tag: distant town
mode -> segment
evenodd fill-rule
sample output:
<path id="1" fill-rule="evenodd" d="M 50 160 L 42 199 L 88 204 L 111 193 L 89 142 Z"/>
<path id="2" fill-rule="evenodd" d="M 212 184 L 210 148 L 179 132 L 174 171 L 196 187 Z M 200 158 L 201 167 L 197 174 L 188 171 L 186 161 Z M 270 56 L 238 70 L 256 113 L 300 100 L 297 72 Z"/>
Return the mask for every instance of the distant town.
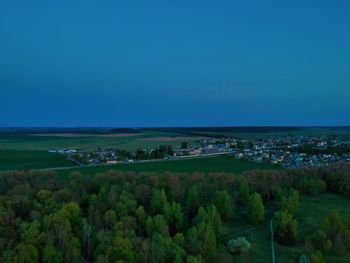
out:
<path id="1" fill-rule="evenodd" d="M 300 136 L 292 135 L 281 137 L 273 137 L 266 139 L 258 138 L 253 140 L 249 140 L 231 137 L 215 138 L 205 138 L 191 143 L 183 142 L 179 146 L 161 145 L 157 147 L 150 147 L 131 152 L 109 148 L 99 148 L 94 151 L 85 151 L 81 149 L 50 149 L 49 152 L 63 154 L 71 161 L 81 166 L 124 163 L 143 162 L 161 160 L 172 160 L 188 158 L 196 158 L 214 155 L 228 155 L 234 158 L 246 160 L 259 163 L 263 162 L 272 164 L 287 168 L 312 167 L 319 167 L 339 162 L 350 162 L 350 140 L 349 136 Z"/>

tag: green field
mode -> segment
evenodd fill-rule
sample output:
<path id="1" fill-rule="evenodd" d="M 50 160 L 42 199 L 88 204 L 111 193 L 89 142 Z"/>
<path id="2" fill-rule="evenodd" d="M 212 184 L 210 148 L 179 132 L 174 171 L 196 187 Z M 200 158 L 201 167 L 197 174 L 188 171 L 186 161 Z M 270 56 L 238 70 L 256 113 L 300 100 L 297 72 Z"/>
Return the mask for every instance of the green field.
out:
<path id="1" fill-rule="evenodd" d="M 129 151 L 135 151 L 142 148 L 159 146 L 161 144 L 166 144 L 174 146 L 179 146 L 182 140 L 181 139 L 173 141 L 141 140 L 146 139 L 162 137 L 168 137 L 172 138 L 185 136 L 184 140 L 191 142 L 199 139 L 201 137 L 189 136 L 174 132 L 166 132 L 147 130 L 131 136 L 121 136 L 109 137 L 108 134 L 82 134 L 78 137 L 52 136 L 50 133 L 38 135 L 31 135 L 36 132 L 28 133 L 0 133 L 0 149 L 5 150 L 40 150 L 45 151 L 54 148 L 73 148 L 83 150 L 95 150 L 99 147 L 106 148 L 111 148 Z"/>
<path id="2" fill-rule="evenodd" d="M 132 171 L 139 172 L 181 172 L 188 173 L 201 172 L 205 173 L 214 172 L 222 172 L 241 173 L 248 170 L 263 169 L 280 169 L 278 167 L 267 164 L 260 164 L 242 160 L 238 160 L 228 156 L 220 156 L 218 157 L 211 157 L 194 159 L 161 161 L 144 163 L 135 163 L 93 167 L 62 170 L 57 170 L 58 175 L 67 175 L 74 171 L 78 171 L 84 174 L 88 174 L 93 175 L 99 172 L 104 172 L 108 170 Z"/>
<path id="3" fill-rule="evenodd" d="M 255 139 L 277 137 L 290 136 L 327 136 L 331 135 L 342 136 L 350 136 L 350 127 L 209 127 L 207 128 L 158 128 L 157 130 L 161 131 L 174 132 L 185 135 L 199 136 L 208 137 L 234 137 L 246 139 Z"/>
<path id="4" fill-rule="evenodd" d="M 284 136 L 292 134 L 297 135 L 328 135 L 332 134 L 345 135 L 349 135 L 349 129 L 341 128 L 263 128 L 229 128 L 204 128 L 200 129 L 196 128 L 161 128 L 132 130 L 128 133 L 118 132 L 113 132 L 99 129 L 88 132 L 84 130 L 72 132 L 56 130 L 52 129 L 47 131 L 43 130 L 37 131 L 33 130 L 10 132 L 0 132 L 0 170 L 4 170 L 46 168 L 71 165 L 68 162 L 63 160 L 62 156 L 45 153 L 52 148 L 70 148 L 88 151 L 95 150 L 99 147 L 104 148 L 111 148 L 133 152 L 139 149 L 150 147 L 156 147 L 162 144 L 167 144 L 173 146 L 179 146 L 183 140 L 192 143 L 206 136 L 231 136 L 243 138 L 264 138 L 274 136 Z M 194 160 L 190 161 L 167 163 L 151 164 L 129 165 L 128 167 L 120 166 L 117 168 L 123 170 L 130 169 L 136 171 L 160 171 L 193 172 L 199 171 L 208 172 L 219 172 L 223 171 L 230 172 L 240 172 L 245 170 L 266 168 L 266 165 L 255 165 L 251 163 L 240 162 L 240 164 L 234 164 L 232 160 L 228 161 L 218 158 L 207 162 L 209 163 Z M 92 168 L 90 169 L 103 170 L 106 168 Z"/>
<path id="5" fill-rule="evenodd" d="M 28 169 L 51 168 L 56 167 L 73 166 L 73 164 L 66 159 L 66 157 L 59 154 L 51 153 L 46 152 L 48 151 L 14 150 L 0 150 L 0 170 L 21 170 Z"/>
<path id="6" fill-rule="evenodd" d="M 150 147 L 155 147 L 161 144 L 166 144 L 174 146 L 179 146 L 184 135 L 173 133 L 167 133 L 155 131 L 148 131 L 140 133 L 135 136 L 108 137 L 108 134 L 94 134 L 82 135 L 78 137 L 50 136 L 43 134 L 39 136 L 35 135 L 30 135 L 36 132 L 26 133 L 0 133 L 0 170 L 11 170 L 47 168 L 61 167 L 68 166 L 72 166 L 72 163 L 66 161 L 64 157 L 60 155 L 46 152 L 52 148 L 63 148 L 84 150 L 88 151 L 95 150 L 99 147 L 104 148 L 111 148 L 129 151 L 135 151 L 139 149 Z M 181 138 L 169 141 L 160 141 L 149 139 L 151 138 L 168 137 L 173 138 L 181 135 Z M 185 137 L 186 141 L 191 142 L 197 140 L 199 137 Z M 151 140 L 141 140 L 146 138 Z"/>
<path id="7" fill-rule="evenodd" d="M 350 218 L 350 213 L 349 198 L 344 196 L 330 193 L 327 193 L 320 196 L 310 197 L 312 196 L 302 196 L 299 203 L 299 208 L 296 214 L 296 218 L 298 222 L 298 240 L 303 241 L 306 236 L 321 228 L 324 220 L 334 209 L 338 209 L 345 218 Z M 265 223 L 254 227 L 242 219 L 230 225 L 226 225 L 222 234 L 221 241 L 225 243 L 231 238 L 239 236 L 245 236 L 251 242 L 252 248 L 249 253 L 244 255 L 235 257 L 235 262 L 271 262 L 271 245 L 270 226 L 268 221 Z M 275 250 L 276 262 L 291 263 L 297 262 L 298 259 L 303 252 L 303 247 L 299 245 L 292 247 L 283 246 L 275 243 Z M 350 255 L 336 255 L 328 252 L 325 256 L 326 262 L 350 262 Z M 266 207 L 266 219 L 273 217 L 274 206 L 275 205 L 271 204 Z M 242 208 L 238 211 L 242 214 Z"/>

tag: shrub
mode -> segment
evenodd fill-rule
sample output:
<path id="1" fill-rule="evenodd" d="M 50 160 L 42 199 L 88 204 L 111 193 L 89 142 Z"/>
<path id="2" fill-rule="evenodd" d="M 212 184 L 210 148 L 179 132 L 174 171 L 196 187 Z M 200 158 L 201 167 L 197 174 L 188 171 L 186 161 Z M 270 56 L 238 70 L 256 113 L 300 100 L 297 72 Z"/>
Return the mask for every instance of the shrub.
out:
<path id="1" fill-rule="evenodd" d="M 327 187 L 326 183 L 323 180 L 319 179 L 310 179 L 308 183 L 308 192 L 312 195 L 317 195 L 326 191 Z"/>
<path id="2" fill-rule="evenodd" d="M 325 261 L 324 261 L 322 253 L 319 251 L 317 251 L 313 253 L 310 258 L 311 258 L 311 263 L 325 263 Z"/>
<path id="3" fill-rule="evenodd" d="M 237 239 L 233 239 L 229 240 L 228 244 L 228 248 L 231 253 L 238 255 L 240 255 L 248 252 L 251 247 L 251 244 L 247 240 L 245 237 L 238 237 Z"/>
<path id="4" fill-rule="evenodd" d="M 305 244 L 307 250 L 311 252 L 312 251 L 316 251 L 327 252 L 330 248 L 332 246 L 332 242 L 328 239 L 327 239 L 326 235 L 323 231 L 319 230 L 314 233 L 306 237 Z"/>

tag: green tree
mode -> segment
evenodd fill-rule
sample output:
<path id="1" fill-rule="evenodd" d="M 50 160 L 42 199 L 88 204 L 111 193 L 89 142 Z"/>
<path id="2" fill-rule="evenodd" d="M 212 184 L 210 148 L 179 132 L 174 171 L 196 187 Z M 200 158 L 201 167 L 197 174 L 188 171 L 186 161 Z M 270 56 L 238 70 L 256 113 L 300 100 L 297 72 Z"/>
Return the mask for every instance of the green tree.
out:
<path id="1" fill-rule="evenodd" d="M 199 201 L 199 191 L 197 186 L 195 185 L 193 185 L 189 190 L 187 196 L 186 202 L 186 206 L 188 211 L 188 216 L 189 220 L 192 220 L 196 215 L 200 204 Z"/>
<path id="2" fill-rule="evenodd" d="M 263 221 L 264 219 L 265 213 L 265 209 L 263 203 L 263 201 L 259 193 L 254 193 L 249 196 L 249 197 L 247 205 L 247 215 L 248 221 L 252 224 L 256 224 Z"/>
<path id="3" fill-rule="evenodd" d="M 215 232 L 212 225 L 210 224 L 206 224 L 205 230 L 202 247 L 201 250 L 201 254 L 204 255 L 205 259 L 209 262 L 211 262 L 215 259 L 216 255 L 216 248 L 217 244 L 216 241 L 216 237 Z"/>
<path id="4" fill-rule="evenodd" d="M 285 211 L 293 215 L 295 214 L 299 205 L 299 192 L 295 190 L 291 189 L 283 191 L 282 191 L 279 193 L 277 198 L 280 209 Z"/>
<path id="5" fill-rule="evenodd" d="M 199 230 L 203 230 L 201 228 L 207 224 L 211 224 L 216 235 L 218 235 L 220 231 L 222 224 L 220 216 L 217 211 L 215 206 L 211 206 L 206 209 L 205 210 L 202 206 L 198 211 L 198 212 L 197 216 L 193 220 L 196 225 L 197 225 Z"/>
<path id="6" fill-rule="evenodd" d="M 30 223 L 26 223 L 22 224 L 21 234 L 21 238 L 24 243 L 26 244 L 30 244 L 38 248 L 40 247 L 42 242 L 43 242 L 44 235 L 41 231 L 41 225 L 39 221 L 35 220 L 34 221 Z"/>
<path id="7" fill-rule="evenodd" d="M 214 198 L 213 202 L 217 210 L 220 215 L 222 220 L 227 222 L 228 220 L 232 218 L 233 214 L 233 203 L 231 195 L 226 192 L 228 191 L 217 191 L 214 196 Z"/>
<path id="8" fill-rule="evenodd" d="M 114 227 L 117 221 L 117 217 L 116 213 L 112 210 L 107 210 L 104 215 L 104 221 L 105 225 L 107 228 L 108 229 L 112 230 Z"/>
<path id="9" fill-rule="evenodd" d="M 317 251 L 326 252 L 331 248 L 332 244 L 333 243 L 329 240 L 328 240 L 326 235 L 323 231 L 319 230 L 317 230 L 317 231 L 310 235 L 306 237 L 305 242 L 305 246 L 307 250 L 311 252 L 313 251 Z"/>
<path id="10" fill-rule="evenodd" d="M 158 190 L 160 189 L 155 189 L 152 193 L 150 204 L 151 209 L 153 214 L 163 214 L 165 213 L 165 209 L 168 204 L 168 202 L 166 194 L 164 190 L 165 189 Z"/>
<path id="11" fill-rule="evenodd" d="M 186 259 L 186 263 L 205 263 L 205 261 L 203 257 L 201 255 L 195 256 L 190 255 L 190 257 L 189 255 Z"/>
<path id="12" fill-rule="evenodd" d="M 292 217 L 294 216 L 286 211 L 280 211 L 275 214 L 274 222 L 275 228 L 275 236 L 277 241 L 282 244 L 286 245 L 290 245 L 294 244 L 296 240 L 297 226 L 297 221 Z"/>
<path id="13" fill-rule="evenodd" d="M 188 142 L 182 142 L 181 145 L 181 149 L 187 149 L 189 145 Z"/>
<path id="14" fill-rule="evenodd" d="M 173 238 L 173 242 L 179 246 L 183 248 L 185 244 L 184 235 L 181 233 L 176 233 L 176 234 Z"/>
<path id="15" fill-rule="evenodd" d="M 119 233 L 117 233 L 115 237 L 113 239 L 112 244 L 107 250 L 108 259 L 112 262 L 137 262 L 137 255 L 130 240 L 129 239 L 124 237 Z"/>
<path id="16" fill-rule="evenodd" d="M 208 209 L 208 217 L 207 223 L 212 225 L 213 227 L 214 233 L 217 235 L 219 235 L 222 225 L 222 222 L 219 214 L 215 206 L 210 206 Z"/>
<path id="17" fill-rule="evenodd" d="M 35 263 L 39 262 L 39 252 L 37 248 L 34 245 L 30 244 L 20 243 L 17 248 L 17 262 L 26 263 Z"/>
<path id="18" fill-rule="evenodd" d="M 245 178 L 244 178 L 240 180 L 239 185 L 238 194 L 237 192 L 238 201 L 242 204 L 246 205 L 248 201 L 250 195 L 250 191 L 249 186 Z"/>
<path id="19" fill-rule="evenodd" d="M 199 232 L 197 228 L 198 227 L 193 227 L 189 229 L 186 235 L 186 243 L 185 241 L 186 250 L 191 254 L 196 254 L 200 253 L 201 242 Z"/>
<path id="20" fill-rule="evenodd" d="M 325 263 L 325 261 L 324 261 L 322 253 L 319 251 L 315 251 L 317 252 L 312 253 L 310 257 L 310 262 L 313 263 Z"/>
<path id="21" fill-rule="evenodd" d="M 311 179 L 308 181 L 307 188 L 308 192 L 312 195 L 317 195 L 326 191 L 327 190 L 327 186 L 325 182 L 323 180 L 319 179 Z"/>
<path id="22" fill-rule="evenodd" d="M 143 235 L 145 231 L 146 223 L 146 219 L 147 219 L 145 210 L 143 206 L 138 206 L 138 207 L 135 211 L 135 215 L 137 219 L 138 224 L 137 225 L 137 230 L 139 234 Z"/>
<path id="23" fill-rule="evenodd" d="M 49 244 L 45 246 L 43 250 L 43 255 L 42 257 L 43 263 L 60 263 L 63 261 L 63 257 L 61 252 L 55 247 L 51 244 Z"/>
<path id="24" fill-rule="evenodd" d="M 123 191 L 120 195 L 116 204 L 116 210 L 119 217 L 120 218 L 125 217 L 132 214 L 136 209 L 137 205 L 137 203 L 133 195 L 125 191 Z"/>
<path id="25" fill-rule="evenodd" d="M 181 205 L 174 201 L 171 203 L 167 203 L 165 207 L 165 212 L 164 210 L 165 217 L 169 225 L 170 231 L 170 233 L 175 234 L 176 232 L 180 232 L 182 229 L 183 224 L 184 220 L 184 216 L 182 210 Z"/>
<path id="26" fill-rule="evenodd" d="M 152 223 L 152 234 L 156 232 L 157 233 L 163 236 L 169 236 L 169 229 L 166 221 L 163 215 L 157 215 L 153 218 Z"/>
<path id="27" fill-rule="evenodd" d="M 44 228 L 53 239 L 55 244 L 61 251 L 66 261 L 72 262 L 76 261 L 80 254 L 80 249 L 81 245 L 79 241 L 75 235 L 81 233 L 82 224 L 81 212 L 78 204 L 72 202 L 67 204 L 66 204 L 58 211 L 49 215 L 44 217 Z"/>
<path id="28" fill-rule="evenodd" d="M 323 229 L 326 234 L 327 238 L 332 241 L 332 246 L 335 252 L 341 254 L 339 253 L 344 253 L 346 250 L 350 248 L 350 230 L 347 224 L 343 218 L 340 215 L 338 211 L 333 211 L 326 219 L 323 225 Z"/>
<path id="29" fill-rule="evenodd" d="M 179 246 L 175 243 L 174 243 L 170 237 L 166 237 L 158 234 L 159 233 L 154 233 L 153 238 L 152 236 L 151 251 L 151 262 L 159 263 L 172 262 L 183 262 L 183 260 L 186 255 L 185 251 Z"/>

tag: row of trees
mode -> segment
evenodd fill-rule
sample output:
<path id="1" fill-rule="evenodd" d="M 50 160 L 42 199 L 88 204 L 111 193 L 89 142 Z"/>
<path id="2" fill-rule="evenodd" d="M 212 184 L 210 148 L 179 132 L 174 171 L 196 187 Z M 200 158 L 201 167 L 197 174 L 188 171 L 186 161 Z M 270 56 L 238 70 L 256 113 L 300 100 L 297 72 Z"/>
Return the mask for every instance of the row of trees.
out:
<path id="1" fill-rule="evenodd" d="M 167 156 L 173 156 L 174 153 L 171 146 L 169 145 L 160 145 L 160 146 L 156 148 L 151 151 L 143 150 L 140 149 L 136 151 L 135 155 L 135 159 L 138 160 L 160 159 L 162 159 Z"/>

